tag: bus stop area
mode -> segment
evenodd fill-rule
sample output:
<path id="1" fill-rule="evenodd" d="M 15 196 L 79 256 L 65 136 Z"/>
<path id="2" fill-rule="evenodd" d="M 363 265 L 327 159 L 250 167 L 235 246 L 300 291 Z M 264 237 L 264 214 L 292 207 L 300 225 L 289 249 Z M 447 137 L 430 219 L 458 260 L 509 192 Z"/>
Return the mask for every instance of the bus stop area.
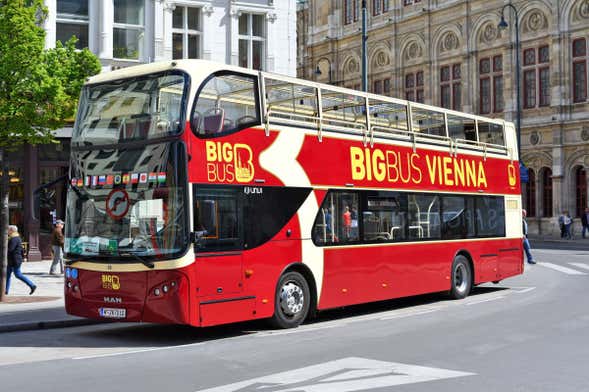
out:
<path id="1" fill-rule="evenodd" d="M 63 275 L 49 275 L 51 259 L 37 262 L 23 262 L 21 269 L 24 274 L 36 284 L 37 288 L 33 295 L 29 295 L 29 287 L 12 275 L 10 294 L 4 297 L 4 301 L 0 303 L 0 333 L 16 331 L 77 326 L 97 323 L 97 321 L 84 319 L 66 314 L 64 306 Z"/>

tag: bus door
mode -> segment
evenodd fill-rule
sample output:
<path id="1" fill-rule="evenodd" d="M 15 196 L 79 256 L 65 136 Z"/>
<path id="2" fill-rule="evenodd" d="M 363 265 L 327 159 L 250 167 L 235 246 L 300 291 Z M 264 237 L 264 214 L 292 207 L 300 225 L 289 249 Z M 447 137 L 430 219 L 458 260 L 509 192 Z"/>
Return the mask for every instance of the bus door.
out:
<path id="1" fill-rule="evenodd" d="M 224 298 L 230 297 L 242 291 L 242 258 L 243 236 L 242 212 L 238 189 L 234 187 L 202 187 L 194 185 L 194 228 L 196 239 L 195 249 L 196 253 L 197 291 L 199 297 L 217 296 Z"/>

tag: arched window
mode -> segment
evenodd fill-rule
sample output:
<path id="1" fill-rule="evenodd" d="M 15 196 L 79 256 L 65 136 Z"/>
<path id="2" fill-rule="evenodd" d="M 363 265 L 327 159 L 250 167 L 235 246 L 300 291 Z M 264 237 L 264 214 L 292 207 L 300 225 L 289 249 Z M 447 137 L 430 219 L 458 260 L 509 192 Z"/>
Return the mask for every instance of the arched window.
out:
<path id="1" fill-rule="evenodd" d="M 525 198 L 527 214 L 528 217 L 536 217 L 536 190 L 535 177 L 535 173 L 533 169 L 529 168 L 528 171 L 529 180 L 527 185 Z"/>
<path id="2" fill-rule="evenodd" d="M 546 167 L 542 169 L 542 198 L 543 204 L 542 208 L 544 217 L 553 217 L 552 202 L 553 198 L 552 197 L 552 170 Z"/>
<path id="3" fill-rule="evenodd" d="M 575 172 L 576 182 L 576 216 L 579 218 L 587 206 L 587 181 L 586 170 L 582 167 L 578 167 Z"/>

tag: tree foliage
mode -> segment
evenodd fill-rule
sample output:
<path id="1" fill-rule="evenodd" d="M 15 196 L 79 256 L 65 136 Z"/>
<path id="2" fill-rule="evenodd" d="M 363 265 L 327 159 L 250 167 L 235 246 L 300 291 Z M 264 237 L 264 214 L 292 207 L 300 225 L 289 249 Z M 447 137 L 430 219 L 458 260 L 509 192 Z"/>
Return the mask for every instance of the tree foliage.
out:
<path id="1" fill-rule="evenodd" d="M 75 51 L 75 38 L 62 46 L 60 42 L 55 49 L 45 50 L 45 34 L 42 24 L 47 12 L 41 0 L 0 0 L 0 78 L 0 148 L 14 148 L 26 143 L 31 144 L 47 143 L 52 140 L 51 130 L 64 126 L 65 121 L 72 118 L 81 87 L 86 77 L 98 73 L 100 69 L 100 62 L 89 50 Z"/>

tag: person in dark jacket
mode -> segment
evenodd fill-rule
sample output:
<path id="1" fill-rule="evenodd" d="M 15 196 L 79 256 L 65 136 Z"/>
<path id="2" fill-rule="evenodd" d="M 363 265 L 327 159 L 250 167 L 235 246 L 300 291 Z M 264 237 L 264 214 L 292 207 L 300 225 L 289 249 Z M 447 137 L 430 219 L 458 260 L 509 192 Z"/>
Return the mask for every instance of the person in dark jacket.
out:
<path id="1" fill-rule="evenodd" d="M 21 269 L 21 265 L 23 261 L 23 253 L 22 242 L 18 232 L 18 226 L 10 225 L 8 229 L 8 234 L 9 238 L 8 245 L 8 263 L 6 279 L 6 294 L 8 295 L 10 287 L 12 273 L 14 273 L 15 277 L 22 281 L 30 287 L 30 295 L 33 294 L 37 287 L 32 281 L 22 274 Z"/>

